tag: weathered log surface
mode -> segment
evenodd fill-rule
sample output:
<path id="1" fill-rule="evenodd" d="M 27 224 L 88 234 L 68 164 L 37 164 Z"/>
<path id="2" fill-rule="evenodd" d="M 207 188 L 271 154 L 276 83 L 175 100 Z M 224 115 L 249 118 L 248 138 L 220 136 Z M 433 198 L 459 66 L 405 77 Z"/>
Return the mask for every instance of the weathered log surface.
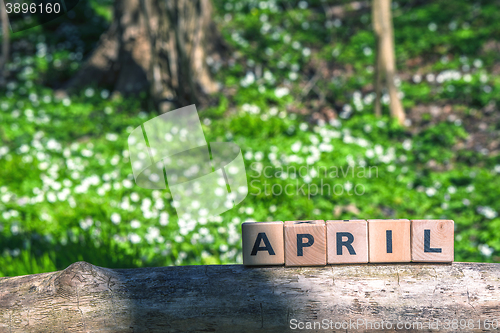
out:
<path id="1" fill-rule="evenodd" d="M 278 332 L 291 331 L 291 319 L 303 322 L 325 320 L 335 322 L 366 320 L 391 322 L 394 326 L 398 321 L 427 323 L 438 319 L 443 326 L 446 319 L 475 319 L 475 328 L 468 327 L 462 331 L 471 332 L 480 331 L 477 320 L 500 319 L 500 264 L 463 263 L 443 264 L 419 264 L 351 265 L 289 268 L 281 267 L 248 268 L 241 265 L 168 267 L 133 269 L 106 269 L 79 261 L 62 271 L 20 277 L 0 278 L 0 332 L 232 332 Z M 374 331 L 361 326 L 354 330 L 352 326 L 347 329 L 322 331 Z M 425 327 L 418 332 L 435 331 Z"/>

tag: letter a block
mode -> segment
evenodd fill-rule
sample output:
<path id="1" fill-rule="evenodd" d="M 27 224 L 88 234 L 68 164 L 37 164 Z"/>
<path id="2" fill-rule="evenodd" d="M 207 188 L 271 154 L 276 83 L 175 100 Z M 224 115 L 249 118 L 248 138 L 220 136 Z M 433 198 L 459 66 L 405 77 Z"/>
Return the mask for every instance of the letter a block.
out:
<path id="1" fill-rule="evenodd" d="M 243 261 L 244 265 L 284 265 L 284 245 L 283 222 L 246 222 L 242 224 L 242 239 Z"/>
<path id="2" fill-rule="evenodd" d="M 453 262 L 454 258 L 454 221 L 450 220 L 411 220 L 412 228 L 412 244 L 411 242 L 412 261 L 419 262 Z"/>
<path id="3" fill-rule="evenodd" d="M 325 222 L 321 220 L 316 220 L 312 221 L 286 221 L 284 226 L 285 242 L 285 266 L 311 266 L 326 265 L 326 237 Z"/>
<path id="4" fill-rule="evenodd" d="M 327 264 L 353 263 L 368 263 L 368 229 L 366 220 L 331 220 L 326 222 L 327 238 Z"/>
<path id="5" fill-rule="evenodd" d="M 411 262 L 410 235 L 410 221 L 406 219 L 393 220 L 368 220 L 369 250 L 369 262 L 374 263 L 379 263 L 383 262 L 387 263 L 392 262 Z"/>

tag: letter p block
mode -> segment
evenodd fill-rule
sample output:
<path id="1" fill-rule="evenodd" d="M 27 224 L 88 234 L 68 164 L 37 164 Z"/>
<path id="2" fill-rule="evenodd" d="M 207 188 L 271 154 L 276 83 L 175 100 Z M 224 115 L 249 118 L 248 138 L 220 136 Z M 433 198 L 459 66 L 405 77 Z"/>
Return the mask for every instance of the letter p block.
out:
<path id="1" fill-rule="evenodd" d="M 283 222 L 246 222 L 242 224 L 242 238 L 243 264 L 248 266 L 263 265 L 284 265 L 284 245 Z"/>
<path id="2" fill-rule="evenodd" d="M 284 226 L 285 242 L 285 266 L 315 266 L 326 265 L 326 241 L 325 222 L 322 220 L 316 220 L 312 221 L 286 221 Z"/>

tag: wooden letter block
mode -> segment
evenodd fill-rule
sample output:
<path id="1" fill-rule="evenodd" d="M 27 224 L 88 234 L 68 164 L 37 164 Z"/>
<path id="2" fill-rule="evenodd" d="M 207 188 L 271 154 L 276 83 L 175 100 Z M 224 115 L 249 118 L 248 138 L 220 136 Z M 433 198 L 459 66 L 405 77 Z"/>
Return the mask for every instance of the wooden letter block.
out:
<path id="1" fill-rule="evenodd" d="M 313 266 L 326 265 L 326 237 L 325 222 L 321 220 L 315 220 L 313 221 L 286 221 L 284 226 L 285 242 L 285 266 Z"/>
<path id="2" fill-rule="evenodd" d="M 411 220 L 412 238 L 411 249 L 412 261 L 419 262 L 453 262 L 454 258 L 454 220 Z"/>
<path id="3" fill-rule="evenodd" d="M 369 250 L 369 262 L 373 263 L 390 262 L 411 262 L 410 231 L 410 221 L 406 219 L 395 220 L 368 220 Z"/>
<path id="4" fill-rule="evenodd" d="M 246 222 L 242 224 L 242 239 L 243 261 L 244 265 L 284 265 L 284 245 L 283 222 Z"/>
<path id="5" fill-rule="evenodd" d="M 327 264 L 352 263 L 368 263 L 368 229 L 366 220 L 331 220 L 326 222 L 327 238 Z"/>

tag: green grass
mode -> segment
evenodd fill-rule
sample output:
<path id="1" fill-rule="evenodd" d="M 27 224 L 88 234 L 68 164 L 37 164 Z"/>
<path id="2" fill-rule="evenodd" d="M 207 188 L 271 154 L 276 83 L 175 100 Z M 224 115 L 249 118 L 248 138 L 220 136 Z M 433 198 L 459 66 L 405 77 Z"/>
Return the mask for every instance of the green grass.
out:
<path id="1" fill-rule="evenodd" d="M 298 219 L 401 218 L 447 218 L 456 221 L 455 261 L 500 261 L 499 212 L 500 159 L 457 147 L 456 143 L 468 137 L 462 121 L 446 121 L 425 127 L 416 135 L 385 117 L 378 119 L 373 116 L 373 96 L 367 86 L 373 81 L 374 41 L 369 24 L 369 13 L 351 14 L 341 21 L 327 20 L 320 1 L 300 2 L 216 1 L 217 20 L 223 35 L 233 51 L 229 65 L 214 66 L 214 77 L 235 92 L 228 96 L 219 96 L 219 105 L 199 110 L 207 141 L 232 141 L 242 148 L 248 175 L 249 195 L 239 206 L 206 223 L 190 225 L 178 220 L 168 191 L 154 191 L 138 188 L 133 182 L 126 141 L 130 130 L 158 114 L 153 110 L 147 110 L 143 99 L 110 99 L 108 91 L 93 87 L 58 101 L 51 88 L 75 73 L 106 25 L 103 20 L 101 29 L 90 30 L 92 23 L 76 20 L 77 39 L 63 48 L 57 47 L 65 35 L 51 33 L 50 27 L 38 27 L 14 36 L 14 40 L 26 40 L 36 46 L 35 51 L 17 54 L 10 66 L 17 76 L 1 93 L 0 110 L 0 276 L 30 274 L 61 269 L 80 259 L 105 267 L 133 267 L 167 265 L 241 263 L 240 224 L 247 220 L 265 221 Z M 500 77 L 491 70 L 499 62 L 494 52 L 482 51 L 483 45 L 500 34 L 500 13 L 492 0 L 475 6 L 467 1 L 438 1 L 416 7 L 402 2 L 394 9 L 398 67 L 410 77 L 400 81 L 407 111 L 417 104 L 450 104 L 466 113 L 499 101 Z M 286 111 L 293 106 L 300 110 L 314 111 L 315 91 L 301 96 L 304 85 L 321 62 L 352 70 L 335 77 L 321 77 L 316 84 L 326 102 L 340 113 L 340 120 L 312 123 L 305 117 Z M 91 7 L 102 17 L 109 19 L 109 7 L 94 2 Z M 407 60 L 422 57 L 420 66 L 410 65 Z M 255 77 L 258 66 L 263 76 Z"/>

